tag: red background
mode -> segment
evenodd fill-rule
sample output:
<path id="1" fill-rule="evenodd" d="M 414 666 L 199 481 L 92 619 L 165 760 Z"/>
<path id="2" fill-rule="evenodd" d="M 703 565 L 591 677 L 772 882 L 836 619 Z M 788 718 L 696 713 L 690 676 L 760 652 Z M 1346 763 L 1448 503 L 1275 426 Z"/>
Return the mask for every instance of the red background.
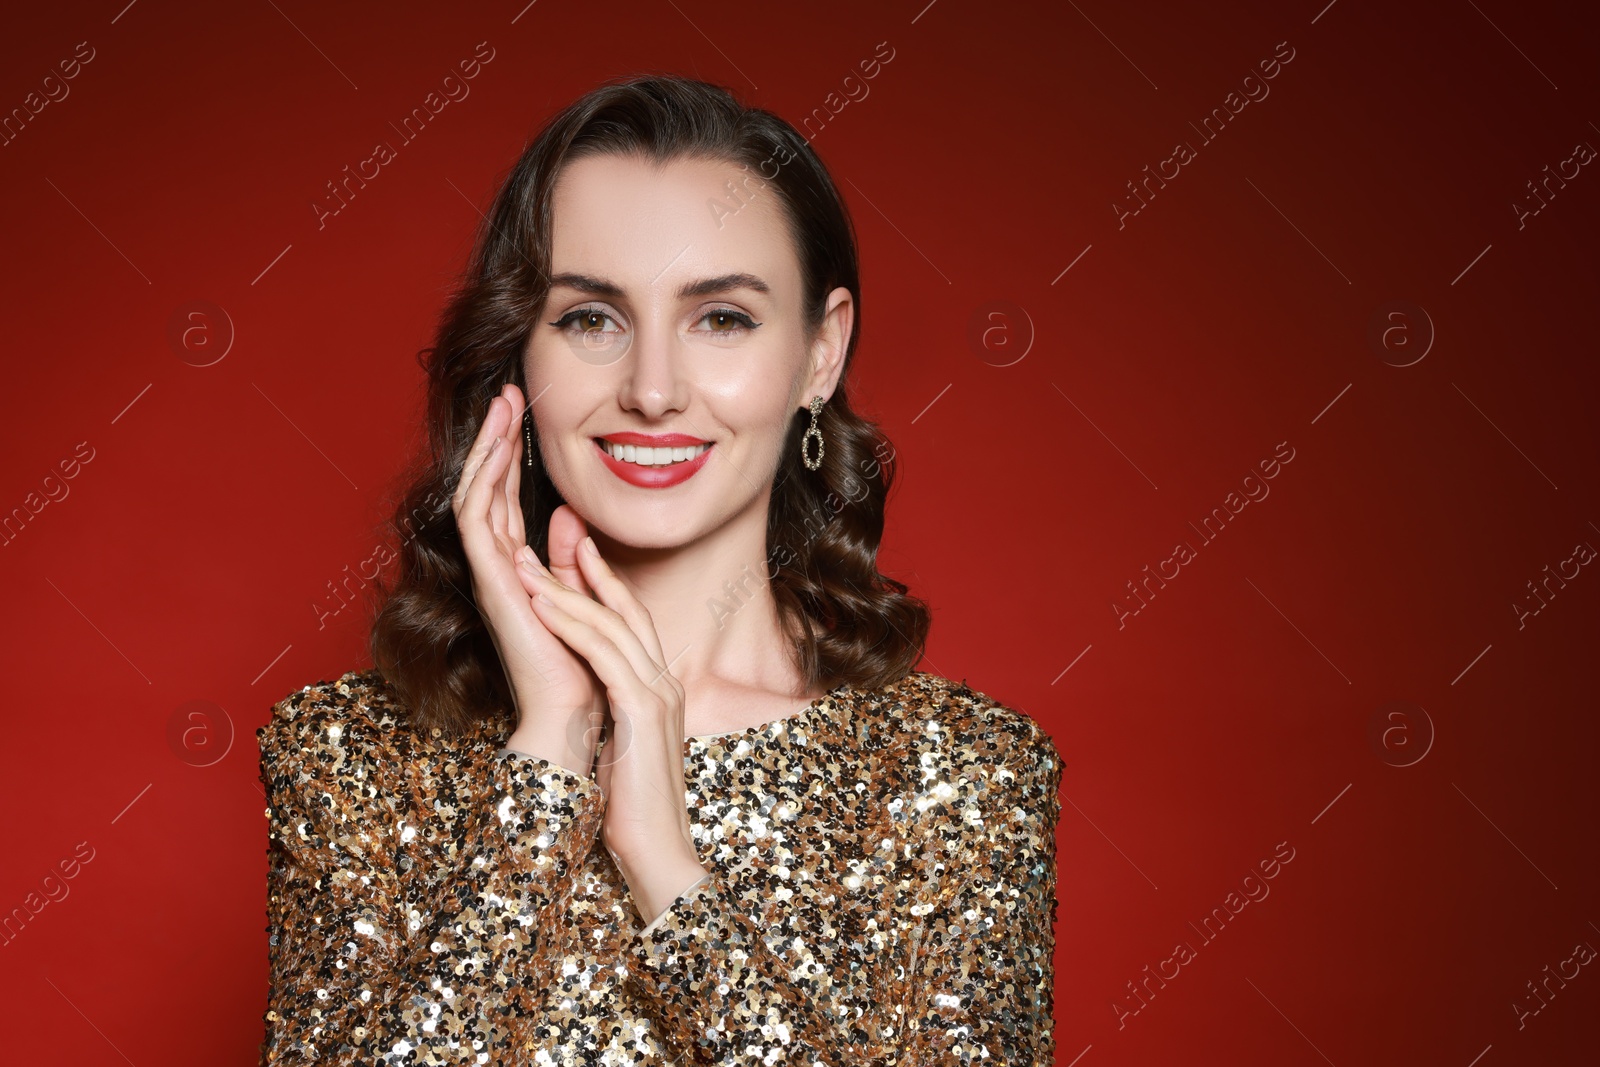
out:
<path id="1" fill-rule="evenodd" d="M 645 4 L 315 5 L 289 0 L 233 7 L 113 2 L 10 16 L 0 47 L 0 107 L 10 112 L 85 40 L 95 56 L 0 152 L 8 333 L 0 510 L 67 491 L 4 537 L 9 702 L 0 909 L 20 908 L 84 841 L 93 857 L 3 948 L 9 1062 L 251 1063 L 266 997 L 265 823 L 253 731 L 288 691 L 363 665 L 364 618 L 352 608 L 317 626 L 328 583 L 372 557 L 396 472 L 420 425 L 416 360 L 497 181 L 547 114 L 605 78 L 649 68 L 701 75 L 798 123 L 885 41 L 895 57 L 814 135 L 858 225 L 866 288 L 854 389 L 904 459 L 884 561 L 937 609 L 925 668 L 969 683 L 1046 724 L 1067 760 L 1060 837 L 1057 1018 L 1060 1063 L 1525 1064 L 1592 1062 L 1600 976 L 1588 965 L 1520 1028 L 1513 1005 L 1582 941 L 1600 948 L 1594 655 L 1600 580 L 1587 565 L 1519 628 L 1527 583 L 1600 538 L 1592 366 L 1600 176 L 1591 163 L 1519 226 L 1526 183 L 1599 138 L 1594 27 L 1560 4 L 1220 3 L 1133 12 L 1111 4 Z M 320 231 L 311 203 L 484 40 L 495 52 L 470 87 Z M 1295 857 L 1209 945 L 1190 930 L 1283 841 Z M 1295 456 L 1210 544 L 1190 530 L 1283 441 Z M 1192 129 L 1282 43 L 1295 55 L 1209 144 Z M 1181 138 L 1198 154 L 1122 227 L 1112 205 Z M 1111 605 L 1182 539 L 1198 554 L 1122 626 Z M 1198 954 L 1135 1015 L 1113 1007 L 1182 940 Z M 173 316 L 199 298 L 224 310 L 234 337 L 218 316 L 174 344 Z M 1368 339 L 1375 313 L 1408 300 L 1387 348 Z M 1412 704 L 1384 745 L 1368 729 L 1392 700 Z M 82 441 L 93 458 L 51 481 Z"/>

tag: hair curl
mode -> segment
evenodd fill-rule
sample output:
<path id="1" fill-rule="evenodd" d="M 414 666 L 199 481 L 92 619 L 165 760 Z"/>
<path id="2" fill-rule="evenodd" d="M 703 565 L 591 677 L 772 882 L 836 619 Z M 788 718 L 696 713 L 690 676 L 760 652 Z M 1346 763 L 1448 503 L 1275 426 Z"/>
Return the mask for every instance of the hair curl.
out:
<path id="1" fill-rule="evenodd" d="M 850 290 L 857 309 L 838 386 L 821 413 L 819 427 L 826 444 L 820 469 L 805 469 L 800 449 L 810 412 L 796 411 L 771 495 L 767 534 L 769 586 L 792 644 L 796 666 L 812 687 L 888 685 L 916 668 L 931 624 L 929 609 L 900 582 L 879 573 L 876 564 L 895 459 L 892 446 L 877 426 L 851 409 L 845 382 L 860 330 L 860 294 L 855 237 L 847 208 L 817 155 L 796 128 L 768 111 L 743 106 L 724 87 L 669 75 L 650 75 L 601 85 L 555 115 L 527 147 L 499 189 L 488 217 L 479 229 L 464 277 L 445 307 L 432 346 L 418 353 L 427 378 L 426 449 L 403 476 L 408 486 L 389 521 L 401 544 L 397 573 L 374 583 L 378 605 L 368 644 L 374 664 L 408 706 L 418 730 L 458 734 L 486 716 L 515 717 L 507 678 L 472 595 L 470 572 L 449 501 L 488 404 L 508 380 L 524 388 L 521 354 L 548 293 L 552 191 L 564 163 L 596 154 L 634 154 L 658 162 L 681 158 L 711 159 L 739 165 L 778 194 L 800 262 L 807 329 L 813 336 L 822 323 L 827 295 L 838 286 Z M 521 499 L 532 548 L 545 559 L 549 517 L 564 502 L 545 470 L 534 442 L 534 462 L 521 481 Z"/>

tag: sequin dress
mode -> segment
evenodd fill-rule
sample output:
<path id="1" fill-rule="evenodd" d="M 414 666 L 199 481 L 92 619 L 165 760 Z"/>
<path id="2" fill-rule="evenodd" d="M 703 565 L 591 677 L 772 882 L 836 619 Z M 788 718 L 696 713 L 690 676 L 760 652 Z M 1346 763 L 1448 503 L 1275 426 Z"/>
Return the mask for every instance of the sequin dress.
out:
<path id="1" fill-rule="evenodd" d="M 607 799 L 592 779 L 545 760 L 504 750 L 508 724 L 483 720 L 465 738 L 419 737 L 396 693 L 376 670 L 311 685 L 282 699 L 258 734 L 269 824 L 269 993 L 260 1063 L 610 1065 L 614 1064 L 1053 1065 L 1053 975 L 1059 751 L 1033 719 L 957 682 L 919 671 L 876 691 L 842 685 L 793 716 L 741 731 L 684 740 L 685 787 L 696 847 L 708 873 L 646 928 L 599 834 Z"/>

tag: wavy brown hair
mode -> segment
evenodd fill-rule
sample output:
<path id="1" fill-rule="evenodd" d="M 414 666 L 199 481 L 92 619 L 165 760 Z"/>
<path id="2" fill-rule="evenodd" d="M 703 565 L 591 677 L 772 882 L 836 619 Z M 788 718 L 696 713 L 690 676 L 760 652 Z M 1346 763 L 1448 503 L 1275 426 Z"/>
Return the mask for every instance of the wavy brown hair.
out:
<path id="1" fill-rule="evenodd" d="M 427 376 L 426 449 L 404 477 L 409 481 L 390 521 L 400 540 L 400 559 L 392 583 L 381 578 L 369 649 L 375 665 L 409 707 L 418 730 L 458 734 L 486 715 L 515 718 L 507 677 L 473 598 L 469 568 L 449 501 L 489 402 L 509 380 L 524 390 L 521 354 L 548 294 L 553 189 L 564 163 L 599 154 L 637 155 L 656 162 L 687 158 L 727 162 L 745 169 L 744 188 L 777 193 L 800 261 L 806 330 L 814 338 L 833 288 L 848 288 L 857 308 L 838 385 L 819 418 L 825 446 L 820 469 L 805 469 L 800 449 L 810 412 L 795 411 L 770 499 L 767 578 L 797 666 L 811 687 L 879 687 L 900 679 L 919 663 L 930 625 L 929 608 L 876 568 L 895 451 L 875 424 L 851 410 L 846 381 L 859 334 L 861 301 L 854 231 L 846 206 L 817 155 L 796 128 L 768 111 L 744 106 L 724 87 L 668 75 L 650 75 L 608 83 L 574 101 L 546 124 L 507 175 L 478 234 L 462 281 L 446 305 L 431 347 L 418 354 Z M 534 462 L 521 479 L 521 500 L 531 546 L 544 559 L 549 518 L 564 502 L 542 465 L 534 436 Z"/>

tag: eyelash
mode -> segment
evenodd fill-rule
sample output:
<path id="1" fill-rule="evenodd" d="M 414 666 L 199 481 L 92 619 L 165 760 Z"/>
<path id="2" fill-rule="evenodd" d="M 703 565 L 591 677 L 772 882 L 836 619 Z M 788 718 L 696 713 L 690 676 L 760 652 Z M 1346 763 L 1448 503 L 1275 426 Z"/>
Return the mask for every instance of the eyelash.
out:
<path id="1" fill-rule="evenodd" d="M 708 311 L 700 320 L 716 315 L 726 316 L 739 323 L 739 329 L 709 331 L 726 336 L 736 335 L 742 331 L 755 329 L 763 324 L 754 321 L 748 314 L 728 308 L 721 308 Z M 578 319 L 587 316 L 597 316 L 615 322 L 616 320 L 603 309 L 596 307 L 581 307 L 568 312 L 556 321 L 548 324 L 559 329 L 565 329 Z"/>

